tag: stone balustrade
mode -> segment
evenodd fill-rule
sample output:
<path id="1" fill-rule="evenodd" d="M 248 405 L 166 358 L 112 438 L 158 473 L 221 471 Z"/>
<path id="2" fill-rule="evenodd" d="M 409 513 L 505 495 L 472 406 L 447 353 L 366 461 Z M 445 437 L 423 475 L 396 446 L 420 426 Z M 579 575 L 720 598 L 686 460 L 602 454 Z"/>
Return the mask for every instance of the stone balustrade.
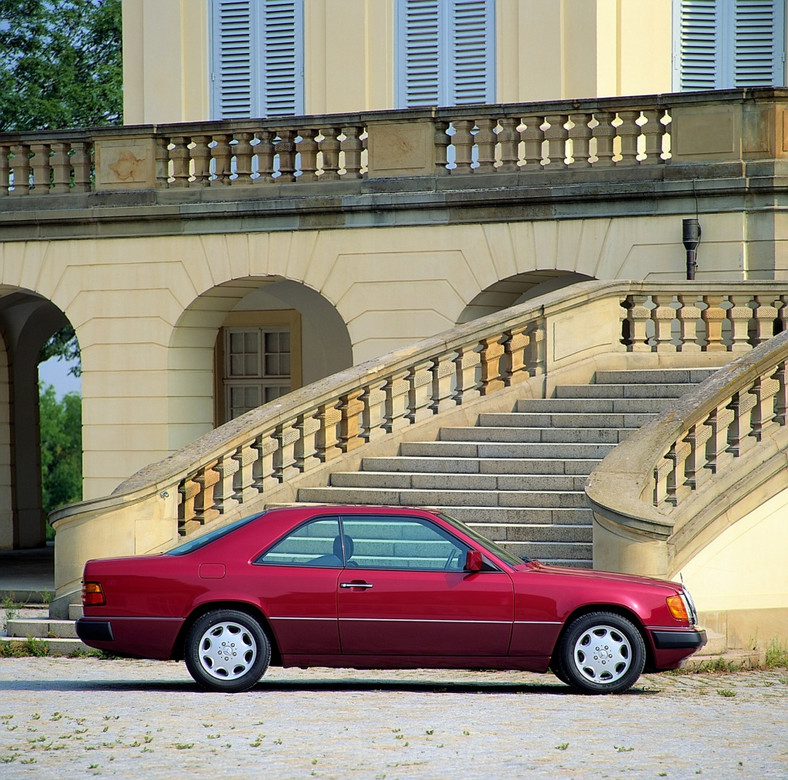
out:
<path id="1" fill-rule="evenodd" d="M 337 181 L 379 177 L 556 172 L 561 170 L 659 168 L 667 163 L 776 158 L 786 155 L 786 137 L 778 130 L 788 94 L 785 89 L 719 91 L 712 96 L 680 94 L 444 109 L 421 109 L 259 120 L 95 129 L 90 131 L 0 134 L 0 195 L 31 196 L 125 189 L 175 189 Z"/>

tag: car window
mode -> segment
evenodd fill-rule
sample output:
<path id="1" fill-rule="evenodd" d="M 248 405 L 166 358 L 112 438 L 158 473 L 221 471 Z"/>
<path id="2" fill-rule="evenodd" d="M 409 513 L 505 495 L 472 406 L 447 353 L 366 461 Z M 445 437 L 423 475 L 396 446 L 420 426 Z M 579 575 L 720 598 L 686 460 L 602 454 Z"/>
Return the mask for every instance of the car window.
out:
<path id="1" fill-rule="evenodd" d="M 368 568 L 389 569 L 449 570 L 460 571 L 464 569 L 467 547 L 448 533 L 424 519 L 395 516 L 342 516 L 342 532 L 350 542 L 346 549 L 352 550 L 346 565 Z"/>
<path id="2" fill-rule="evenodd" d="M 324 567 L 343 567 L 343 542 L 340 533 L 338 517 L 321 517 L 301 525 L 264 552 L 254 563 L 269 564 Z"/>

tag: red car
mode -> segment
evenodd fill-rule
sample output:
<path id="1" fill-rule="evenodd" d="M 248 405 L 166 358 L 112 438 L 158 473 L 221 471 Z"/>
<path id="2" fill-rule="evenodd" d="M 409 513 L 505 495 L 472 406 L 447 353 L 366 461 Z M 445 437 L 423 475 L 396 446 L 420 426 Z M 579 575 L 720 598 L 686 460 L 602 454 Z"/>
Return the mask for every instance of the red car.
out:
<path id="1" fill-rule="evenodd" d="M 90 646 L 121 655 L 158 659 L 184 659 L 193 678 L 205 688 L 228 692 L 244 691 L 256 684 L 270 664 L 297 667 L 513 669 L 554 673 L 564 682 L 587 694 L 627 691 L 643 672 L 671 669 L 707 642 L 705 632 L 696 628 L 696 611 L 683 585 L 637 576 L 554 567 L 518 558 L 444 514 L 414 508 L 338 506 L 276 508 L 208 533 L 160 555 L 88 561 L 83 582 L 84 617 L 77 621 L 78 636 Z"/>

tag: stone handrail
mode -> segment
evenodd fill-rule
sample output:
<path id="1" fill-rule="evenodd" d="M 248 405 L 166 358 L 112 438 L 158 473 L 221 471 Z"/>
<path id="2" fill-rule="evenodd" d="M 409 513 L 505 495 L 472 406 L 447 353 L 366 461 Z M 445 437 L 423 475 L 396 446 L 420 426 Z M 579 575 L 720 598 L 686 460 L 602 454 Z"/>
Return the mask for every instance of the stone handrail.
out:
<path id="1" fill-rule="evenodd" d="M 259 120 L 224 121 L 154 126 L 133 126 L 69 132 L 0 133 L 0 195 L 43 195 L 126 189 L 173 189 L 335 181 L 394 176 L 503 173 L 662 166 L 667 162 L 707 161 L 710 153 L 693 139 L 700 124 L 718 123 L 722 135 L 734 128 L 773 124 L 772 114 L 786 103 L 787 90 L 767 89 L 721 91 L 708 95 L 678 94 L 482 106 L 471 108 L 415 109 Z M 764 149 L 762 132 L 751 143 L 748 135 L 715 141 L 724 152 L 714 151 L 710 159 L 774 158 L 784 155 L 782 139 L 772 138 Z M 686 150 L 680 149 L 679 138 L 685 138 Z"/>
<path id="2" fill-rule="evenodd" d="M 694 283 L 690 294 L 687 282 L 651 283 L 593 281 L 579 284 L 465 324 L 404 349 L 348 369 L 252 411 L 216 429 L 166 459 L 142 470 L 118 487 L 111 496 L 64 508 L 52 514 L 60 549 L 67 550 L 71 568 L 67 573 L 56 568 L 58 594 L 79 582 L 81 563 L 89 557 L 150 552 L 127 544 L 136 534 L 109 530 L 113 523 L 145 524 L 161 550 L 176 543 L 178 538 L 255 510 L 263 503 L 282 500 L 282 490 L 367 444 L 399 440 L 408 429 L 522 383 L 540 383 L 583 360 L 610 353 L 674 353 L 731 355 L 759 344 L 787 328 L 788 300 L 783 283 L 767 282 Z M 582 319 L 594 322 L 594 328 L 577 328 Z"/>
<path id="3" fill-rule="evenodd" d="M 595 539 L 606 537 L 594 566 L 625 570 L 628 557 L 651 561 L 653 575 L 673 576 L 701 533 L 756 485 L 785 472 L 788 464 L 788 334 L 785 330 L 723 367 L 606 456 L 590 477 L 585 490 L 595 512 Z M 669 542 L 656 558 L 635 550 L 641 544 L 645 549 L 655 541 Z M 785 477 L 779 483 L 786 487 L 788 481 Z"/>

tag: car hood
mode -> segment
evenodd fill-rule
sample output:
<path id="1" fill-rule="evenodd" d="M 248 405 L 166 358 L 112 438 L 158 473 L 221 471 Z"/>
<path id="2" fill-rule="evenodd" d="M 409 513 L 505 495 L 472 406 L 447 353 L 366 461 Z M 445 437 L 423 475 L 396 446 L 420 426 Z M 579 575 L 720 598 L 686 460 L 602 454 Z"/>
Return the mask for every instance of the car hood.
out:
<path id="1" fill-rule="evenodd" d="M 663 579 L 631 574 L 596 570 L 578 569 L 544 564 L 537 560 L 533 560 L 526 564 L 526 570 L 571 577 L 579 579 L 591 579 L 597 581 L 608 581 L 632 584 L 655 585 L 666 587 L 674 592 L 682 592 L 682 584 Z"/>

